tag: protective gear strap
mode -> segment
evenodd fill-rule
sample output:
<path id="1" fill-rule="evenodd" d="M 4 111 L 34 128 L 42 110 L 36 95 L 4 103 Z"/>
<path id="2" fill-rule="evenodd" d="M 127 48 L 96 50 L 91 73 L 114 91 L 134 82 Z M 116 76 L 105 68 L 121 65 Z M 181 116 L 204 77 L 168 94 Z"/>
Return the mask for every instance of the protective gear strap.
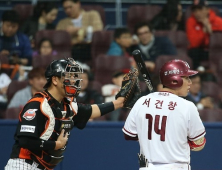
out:
<path id="1" fill-rule="evenodd" d="M 98 104 L 97 104 L 100 110 L 101 114 L 102 117 L 104 115 L 115 110 L 115 108 L 113 102 L 106 102 L 108 103 Z"/>
<path id="2" fill-rule="evenodd" d="M 19 144 L 22 148 L 26 148 L 30 150 L 43 150 L 41 149 L 48 150 L 54 150 L 56 145 L 55 141 L 48 141 L 37 139 L 33 139 L 29 137 L 19 137 Z"/>
<path id="3" fill-rule="evenodd" d="M 204 137 L 201 138 L 197 140 L 193 141 L 188 140 L 189 145 L 191 150 L 194 151 L 198 151 L 202 150 L 205 145 L 206 141 L 206 138 Z"/>

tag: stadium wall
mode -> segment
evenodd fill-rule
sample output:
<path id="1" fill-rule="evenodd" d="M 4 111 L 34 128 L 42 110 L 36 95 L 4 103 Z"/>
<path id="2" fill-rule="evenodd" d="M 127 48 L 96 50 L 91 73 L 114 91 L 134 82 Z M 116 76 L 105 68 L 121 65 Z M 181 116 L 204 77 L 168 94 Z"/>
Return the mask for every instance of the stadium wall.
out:
<path id="1" fill-rule="evenodd" d="M 54 170 L 97 170 L 114 170 L 134 170 L 138 169 L 137 153 L 139 152 L 139 146 L 138 142 L 130 141 L 125 141 L 123 134 L 121 130 L 125 122 L 89 122 L 84 130 L 79 130 L 74 128 L 69 139 L 67 151 L 66 150 L 64 161 Z M 192 152 L 191 157 L 191 166 L 192 170 L 217 170 L 222 169 L 222 149 L 221 145 L 222 141 L 222 123 L 207 123 L 205 124 L 207 135 L 206 134 L 207 141 L 206 145 L 203 151 L 197 152 Z M 0 153 L 0 169 L 3 169 L 10 155 L 11 150 L 14 142 L 13 137 L 16 127 L 18 121 L 12 120 L 0 120 L 0 132 L 1 136 L 0 145 L 2 150 Z"/>

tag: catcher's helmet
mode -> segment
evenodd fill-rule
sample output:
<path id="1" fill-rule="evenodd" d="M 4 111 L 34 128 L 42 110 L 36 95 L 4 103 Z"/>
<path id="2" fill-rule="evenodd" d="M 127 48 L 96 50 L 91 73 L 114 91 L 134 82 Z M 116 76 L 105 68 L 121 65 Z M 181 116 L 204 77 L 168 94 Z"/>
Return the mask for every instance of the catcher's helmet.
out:
<path id="1" fill-rule="evenodd" d="M 54 60 L 47 68 L 45 74 L 47 81 L 46 86 L 45 84 L 44 88 L 48 88 L 51 84 L 52 78 L 54 76 L 61 77 L 59 78 L 63 77 L 65 78 L 63 83 L 64 85 L 65 91 L 67 96 L 74 96 L 76 97 L 79 93 L 81 89 L 81 83 L 80 74 L 84 72 L 83 71 L 80 65 L 75 62 L 72 58 L 70 58 L 66 59 Z M 73 80 L 74 82 L 73 84 L 70 80 Z"/>
<path id="2" fill-rule="evenodd" d="M 181 76 L 191 76 L 196 74 L 199 72 L 192 70 L 190 70 L 189 64 L 185 61 L 176 59 L 166 62 L 161 68 L 159 74 L 161 83 L 165 86 L 169 88 L 174 89 L 181 87 L 183 83 Z M 173 81 L 176 81 L 177 83 L 178 84 L 173 84 Z"/>

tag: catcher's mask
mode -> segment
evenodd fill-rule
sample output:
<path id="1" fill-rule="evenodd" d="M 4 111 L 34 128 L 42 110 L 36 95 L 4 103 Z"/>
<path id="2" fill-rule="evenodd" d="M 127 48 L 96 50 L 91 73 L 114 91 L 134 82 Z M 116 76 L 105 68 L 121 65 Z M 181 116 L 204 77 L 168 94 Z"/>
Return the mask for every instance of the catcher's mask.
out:
<path id="1" fill-rule="evenodd" d="M 52 76 L 57 76 L 60 78 L 64 78 L 64 80 L 63 82 L 66 95 L 72 97 L 77 97 L 81 89 L 81 84 L 82 78 L 81 80 L 81 75 L 83 72 L 83 70 L 79 64 L 75 62 L 72 58 L 67 58 L 69 59 L 65 59 L 57 60 L 53 61 L 47 68 L 45 74 L 47 81 L 46 86 L 45 84 L 44 88 L 48 88 L 50 85 Z"/>

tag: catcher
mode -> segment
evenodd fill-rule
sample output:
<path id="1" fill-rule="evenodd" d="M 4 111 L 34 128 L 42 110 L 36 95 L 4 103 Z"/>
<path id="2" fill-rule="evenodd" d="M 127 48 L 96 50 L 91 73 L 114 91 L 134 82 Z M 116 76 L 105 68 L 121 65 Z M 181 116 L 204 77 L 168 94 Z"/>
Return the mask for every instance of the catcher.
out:
<path id="1" fill-rule="evenodd" d="M 21 111 L 19 117 L 19 122 L 14 136 L 15 142 L 13 146 L 10 158 L 4 170 L 41 170 L 45 169 L 50 170 L 56 167 L 56 165 L 62 161 L 71 129 L 75 126 L 80 129 L 83 129 L 90 118 L 95 118 L 106 114 L 116 109 L 123 107 L 131 108 L 139 97 L 140 92 L 138 84 L 138 71 L 134 69 L 125 75 L 122 88 L 120 90 L 117 99 L 111 102 L 101 104 L 87 105 L 76 103 L 75 97 L 79 94 L 81 87 L 81 73 L 83 72 L 81 66 L 72 59 L 68 58 L 68 59 L 55 60 L 46 69 L 45 75 L 47 82 L 45 86 L 45 91 L 36 93 L 33 98 L 28 101 Z"/>

